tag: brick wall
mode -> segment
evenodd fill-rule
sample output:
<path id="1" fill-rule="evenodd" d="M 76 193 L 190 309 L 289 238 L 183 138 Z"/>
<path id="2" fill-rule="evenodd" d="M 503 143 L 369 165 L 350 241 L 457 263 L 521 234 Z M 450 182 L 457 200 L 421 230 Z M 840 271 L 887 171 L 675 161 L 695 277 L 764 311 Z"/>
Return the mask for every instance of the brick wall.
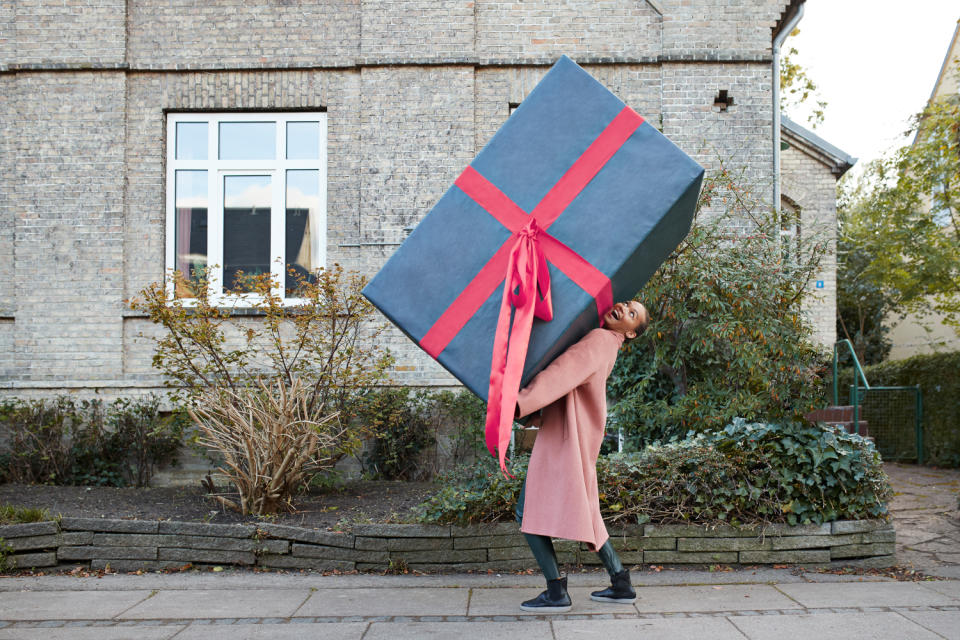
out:
<path id="1" fill-rule="evenodd" d="M 7 9 L 8 2 L 3 3 L 5 10 L 0 15 L 0 19 L 12 23 L 13 43 L 0 49 L 7 57 L 1 62 L 45 66 L 60 64 L 87 65 L 115 65 L 124 62 L 126 43 L 126 0 L 14 0 L 12 9 Z"/>
<path id="2" fill-rule="evenodd" d="M 679 0 L 661 0 L 662 15 L 644 0 L 542 0 L 518 2 L 451 0 L 292 0 L 255 4 L 229 0 L 201 4 L 190 0 L 32 2 L 0 4 L 0 151 L 12 160 L 0 166 L 0 389 L 20 395 L 49 393 L 59 387 L 91 391 L 100 386 L 131 393 L 158 387 L 159 379 L 150 366 L 149 322 L 124 310 L 123 300 L 163 275 L 165 238 L 165 113 L 170 110 L 326 109 L 328 116 L 328 260 L 372 275 L 509 115 L 509 105 L 521 102 L 560 53 L 571 54 L 602 82 L 709 169 L 719 157 L 742 168 L 758 185 L 771 183 L 770 29 L 786 4 L 785 0 L 712 1 L 709 9 Z M 454 380 L 395 329 L 384 338 L 397 356 L 396 381 L 447 386 Z M 724 112 L 712 105 L 720 88 L 733 96 L 736 104 Z"/>
<path id="3" fill-rule="evenodd" d="M 837 338 L 836 329 L 836 188 L 837 178 L 832 172 L 830 166 L 795 145 L 781 152 L 782 194 L 799 207 L 802 242 L 821 241 L 828 243 L 828 251 L 821 264 L 821 269 L 815 276 L 810 290 L 812 294 L 804 306 L 804 311 L 813 331 L 814 342 L 826 350 L 831 349 Z M 821 289 L 816 288 L 815 281 L 822 281 L 824 285 Z"/>
<path id="4" fill-rule="evenodd" d="M 120 372 L 123 259 L 123 219 L 125 75 L 106 72 L 77 74 L 36 73 L 18 77 L 13 124 L 16 148 L 14 270 L 15 296 L 14 379 L 52 382 L 82 377 L 90 382 L 115 380 Z"/>
<path id="5" fill-rule="evenodd" d="M 354 64 L 359 50 L 360 26 L 359 0 L 335 0 L 248 2 L 241 0 L 219 0 L 215 2 L 197 2 L 193 0 L 135 0 L 130 3 L 130 28 L 129 60 L 132 66 L 162 69 L 181 68 L 234 68 L 348 66 Z"/>

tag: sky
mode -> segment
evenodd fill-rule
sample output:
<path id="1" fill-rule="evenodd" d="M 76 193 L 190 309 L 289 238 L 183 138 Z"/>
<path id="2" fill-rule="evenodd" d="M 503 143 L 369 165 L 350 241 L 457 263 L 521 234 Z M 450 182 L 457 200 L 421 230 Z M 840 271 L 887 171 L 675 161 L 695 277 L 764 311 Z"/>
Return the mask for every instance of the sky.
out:
<path id="1" fill-rule="evenodd" d="M 922 110 L 931 94 L 960 14 L 960 3 L 956 0 L 807 0 L 797 35 L 787 38 L 783 52 L 794 46 L 798 51 L 795 60 L 805 67 L 809 76 L 818 86 L 819 98 L 828 103 L 823 124 L 813 129 L 804 110 L 787 110 L 789 117 L 858 160 L 858 170 L 867 162 L 910 141 L 901 134 L 908 129 L 910 116 Z"/>

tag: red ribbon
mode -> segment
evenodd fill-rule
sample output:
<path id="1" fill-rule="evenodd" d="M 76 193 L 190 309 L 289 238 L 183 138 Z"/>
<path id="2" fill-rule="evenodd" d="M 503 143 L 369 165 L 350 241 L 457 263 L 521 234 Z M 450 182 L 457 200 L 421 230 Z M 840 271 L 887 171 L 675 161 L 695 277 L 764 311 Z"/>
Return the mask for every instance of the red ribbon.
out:
<path id="1" fill-rule="evenodd" d="M 643 122 L 643 118 L 625 106 L 529 214 L 469 165 L 454 184 L 513 233 L 437 320 L 419 343 L 435 359 L 506 278 L 495 337 L 487 407 L 486 442 L 491 454 L 498 455 L 501 470 L 506 474 L 505 461 L 520 382 L 534 316 L 549 322 L 552 317 L 547 259 L 594 298 L 599 318 L 613 305 L 611 283 L 606 276 L 574 251 L 545 231 L 549 227 Z M 517 309 L 511 326 L 512 307 Z"/>

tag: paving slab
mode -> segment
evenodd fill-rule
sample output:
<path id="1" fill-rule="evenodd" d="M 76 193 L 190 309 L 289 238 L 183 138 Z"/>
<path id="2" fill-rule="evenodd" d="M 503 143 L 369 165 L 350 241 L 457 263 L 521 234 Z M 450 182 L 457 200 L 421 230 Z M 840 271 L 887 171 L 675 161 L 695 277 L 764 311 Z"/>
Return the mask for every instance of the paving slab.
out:
<path id="1" fill-rule="evenodd" d="M 242 590 L 233 590 L 194 590 L 160 591 L 150 598 L 120 615 L 120 619 L 187 619 L 210 618 L 291 617 L 299 606 L 310 596 L 309 589 L 256 589 Z"/>
<path id="2" fill-rule="evenodd" d="M 921 583 L 893 582 L 881 582 L 865 583 L 809 583 L 779 584 L 775 587 L 807 608 L 840 607 L 858 607 L 885 606 L 898 607 L 930 605 L 934 606 L 958 604 L 956 599 L 926 588 Z"/>
<path id="3" fill-rule="evenodd" d="M 368 633 L 364 636 L 364 640 L 463 640 L 467 638 L 514 638 L 526 640 L 553 640 L 549 622 L 532 620 L 525 622 L 506 622 L 500 621 L 474 622 L 376 622 L 371 624 Z"/>
<path id="4" fill-rule="evenodd" d="M 472 590 L 470 601 L 469 616 L 486 616 L 509 615 L 528 616 L 543 615 L 536 612 L 521 611 L 520 604 L 524 601 L 534 598 L 545 589 L 542 583 L 534 587 L 477 588 Z M 570 587 L 568 591 L 573 604 L 570 614 L 615 614 L 620 613 L 635 614 L 636 610 L 632 604 L 621 604 L 597 602 L 590 600 L 590 591 L 596 591 L 598 587 Z"/>
<path id="5" fill-rule="evenodd" d="M 735 625 L 751 640 L 765 640 L 771 638 L 840 638 L 847 640 L 915 640 L 938 639 L 938 636 L 910 620 L 891 612 L 877 612 L 873 613 L 824 613 L 772 616 L 729 616 L 730 622 Z"/>
<path id="6" fill-rule="evenodd" d="M 93 627 L 86 628 L 66 627 L 55 628 L 5 629 L 0 629 L 0 640 L 168 640 L 185 627 L 179 626 L 166 626 L 127 628 Z"/>
<path id="7" fill-rule="evenodd" d="M 769 585 L 704 585 L 694 586 L 651 587 L 637 590 L 638 599 L 635 605 L 639 612 L 695 612 L 781 609 L 801 608 L 798 604 Z"/>
<path id="8" fill-rule="evenodd" d="M 919 583 L 921 585 L 926 588 L 947 596 L 952 598 L 957 601 L 955 604 L 960 604 L 960 580 L 947 580 L 945 581 L 931 581 Z"/>
<path id="9" fill-rule="evenodd" d="M 397 616 L 466 615 L 469 590 L 465 588 L 430 588 L 404 587 L 402 588 L 387 588 L 319 589 L 312 593 L 309 599 L 294 614 L 299 617 L 314 616 Z"/>
<path id="10" fill-rule="evenodd" d="M 960 611 L 901 611 L 901 615 L 919 624 L 925 628 L 941 635 L 949 640 L 960 640 Z"/>
<path id="11" fill-rule="evenodd" d="M 318 623 L 296 624 L 253 624 L 231 625 L 190 625 L 176 636 L 176 640 L 302 640 L 312 638 L 326 638 L 340 640 L 360 640 L 369 623 L 363 622 L 354 623 Z"/>
<path id="12" fill-rule="evenodd" d="M 107 619 L 115 617 L 150 596 L 150 591 L 128 591 L 91 592 L 83 591 L 35 592 L 8 592 L 0 593 L 0 620 L 14 621 L 21 620 L 76 620 Z"/>
<path id="13" fill-rule="evenodd" d="M 708 638 L 712 640 L 744 640 L 745 636 L 724 617 L 704 617 L 702 618 L 671 618 L 628 620 L 611 620 L 601 619 L 589 620 L 557 621 L 553 623 L 556 640 L 582 640 L 600 638 L 654 638 L 658 640 L 689 640 L 693 638 Z"/>

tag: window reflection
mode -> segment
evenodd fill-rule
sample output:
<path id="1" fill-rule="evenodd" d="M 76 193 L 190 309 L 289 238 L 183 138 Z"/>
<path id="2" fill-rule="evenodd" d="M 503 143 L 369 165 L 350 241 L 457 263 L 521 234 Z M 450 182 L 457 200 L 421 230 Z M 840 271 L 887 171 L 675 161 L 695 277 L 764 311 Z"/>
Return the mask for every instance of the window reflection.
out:
<path id="1" fill-rule="evenodd" d="M 188 280 L 195 283 L 206 275 L 207 257 L 207 219 L 208 215 L 207 170 L 177 170 L 175 175 L 175 268 Z M 195 293 L 187 283 L 179 282 L 175 294 L 179 297 L 195 297 Z"/>
<path id="2" fill-rule="evenodd" d="M 224 292 L 241 293 L 253 291 L 253 278 L 270 272 L 270 221 L 272 193 L 270 176 L 244 175 L 224 177 L 223 255 L 224 259 L 223 284 Z"/>
<path id="3" fill-rule="evenodd" d="M 302 281 L 315 282 L 315 272 L 319 267 L 315 244 L 319 231 L 319 170 L 287 170 L 286 182 L 285 254 L 286 258 L 285 288 L 288 295 L 293 294 Z"/>
<path id="4" fill-rule="evenodd" d="M 208 160 L 208 124 L 204 122 L 178 122 L 176 126 L 176 160 Z"/>
<path id="5" fill-rule="evenodd" d="M 224 160 L 271 160 L 276 158 L 276 129 L 275 122 L 221 122 L 219 126 L 219 159 Z"/>
<path id="6" fill-rule="evenodd" d="M 318 159 L 320 147 L 320 133 L 319 122 L 288 122 L 286 136 L 286 159 Z"/>

